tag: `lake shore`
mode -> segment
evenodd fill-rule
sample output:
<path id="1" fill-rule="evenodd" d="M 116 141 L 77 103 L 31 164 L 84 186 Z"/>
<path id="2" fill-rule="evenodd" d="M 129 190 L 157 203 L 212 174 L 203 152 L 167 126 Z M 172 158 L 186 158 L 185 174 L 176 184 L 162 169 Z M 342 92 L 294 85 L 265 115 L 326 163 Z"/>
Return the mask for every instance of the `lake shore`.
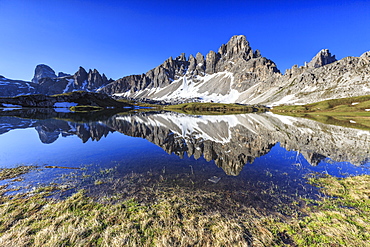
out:
<path id="1" fill-rule="evenodd" d="M 1 189 L 0 206 L 0 241 L 3 245 L 36 246 L 70 245 L 77 246 L 169 246 L 182 246 L 186 245 L 199 246 L 209 245 L 216 246 L 240 246 L 244 245 L 261 246 L 310 246 L 323 245 L 338 246 L 343 245 L 352 246 L 357 245 L 366 246 L 370 238 L 369 219 L 370 221 L 369 208 L 370 176 L 364 175 L 340 179 L 329 176 L 313 176 L 307 179 L 309 183 L 321 188 L 322 196 L 319 200 L 301 199 L 285 206 L 284 213 L 265 211 L 249 206 L 242 205 L 232 197 L 200 189 L 193 189 L 181 187 L 162 187 L 160 182 L 156 186 L 144 188 L 140 196 L 125 196 L 117 192 L 114 197 L 98 197 L 90 196 L 88 191 L 80 190 L 63 199 L 53 199 L 53 194 L 74 189 L 55 185 L 37 188 L 30 192 L 13 195 L 6 195 L 7 190 L 3 185 Z M 106 177 L 102 177 L 96 187 L 105 186 Z M 133 174 L 126 179 L 135 179 L 136 174 Z M 7 172 L 16 174 L 16 170 L 9 170 Z M 151 197 L 145 201 L 144 197 Z"/>

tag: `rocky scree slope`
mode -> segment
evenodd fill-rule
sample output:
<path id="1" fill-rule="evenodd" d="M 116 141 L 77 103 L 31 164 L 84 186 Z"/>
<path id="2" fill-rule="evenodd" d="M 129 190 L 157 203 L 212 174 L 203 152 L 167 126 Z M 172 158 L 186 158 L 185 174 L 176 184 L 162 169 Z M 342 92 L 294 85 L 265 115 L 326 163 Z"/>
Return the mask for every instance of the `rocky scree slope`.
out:
<path id="1" fill-rule="evenodd" d="M 258 50 L 253 51 L 245 37 L 241 35 L 239 36 L 233 36 L 228 43 L 221 46 L 217 52 L 211 51 L 204 57 L 201 53 L 197 53 L 196 56 L 190 55 L 188 59 L 182 54 L 174 59 L 170 57 L 164 63 L 142 75 L 135 75 L 124 77 L 105 86 L 101 91 L 110 94 L 136 98 L 148 98 L 157 100 L 174 101 L 178 101 L 191 98 L 195 99 L 199 98 L 205 101 L 236 102 L 241 102 L 238 99 L 240 94 L 247 89 L 256 84 L 270 81 L 275 75 L 280 73 L 274 62 L 262 56 Z"/>
<path id="2" fill-rule="evenodd" d="M 258 50 L 253 51 L 245 37 L 240 35 L 232 37 L 228 43 L 221 46 L 217 53 L 211 50 L 205 57 L 198 52 L 196 56 L 190 55 L 188 59 L 182 54 L 174 59 L 171 57 L 162 64 L 144 74 L 127 76 L 111 83 L 100 90 L 106 93 L 121 96 L 137 98 L 146 98 L 176 103 L 186 101 L 209 101 L 229 103 L 241 103 L 274 105 L 283 104 L 299 104 L 310 103 L 335 98 L 358 96 L 370 94 L 370 52 L 365 53 L 360 57 L 348 57 L 337 61 L 335 57 L 326 49 L 321 50 L 310 62 L 300 67 L 296 65 L 286 71 L 284 75 L 280 73 L 275 63 L 261 55 Z"/>

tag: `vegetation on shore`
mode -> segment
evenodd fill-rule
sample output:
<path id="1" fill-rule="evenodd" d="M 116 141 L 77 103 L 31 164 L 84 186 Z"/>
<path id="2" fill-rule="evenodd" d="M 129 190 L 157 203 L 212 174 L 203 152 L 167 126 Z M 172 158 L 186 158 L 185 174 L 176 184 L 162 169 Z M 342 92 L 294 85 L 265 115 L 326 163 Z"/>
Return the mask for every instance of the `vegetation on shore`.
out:
<path id="1" fill-rule="evenodd" d="M 0 168 L 0 182 L 1 180 L 17 178 L 18 177 L 29 172 L 29 171 L 38 168 L 35 166 L 18 166 L 14 168 Z"/>
<path id="2" fill-rule="evenodd" d="M 169 105 L 164 107 L 164 110 L 174 111 L 183 113 L 198 114 L 196 115 L 209 114 L 213 115 L 224 114 L 248 113 L 255 112 L 263 112 L 267 111 L 267 107 L 257 106 L 253 106 L 237 104 L 214 103 L 202 103 L 194 102 L 192 103 L 186 103 L 175 105 Z"/>
<path id="3" fill-rule="evenodd" d="M 280 113 L 290 112 L 293 113 L 333 113 L 331 114 L 340 113 L 363 113 L 365 115 L 367 111 L 370 116 L 370 95 L 365 95 L 367 96 L 363 96 L 344 98 L 327 100 L 310 104 L 302 105 L 285 105 L 277 106 L 272 109 L 273 112 Z"/>
<path id="4" fill-rule="evenodd" d="M 305 105 L 287 105 L 277 106 L 270 110 L 274 113 L 298 117 L 303 117 L 327 124 L 342 126 L 366 130 L 370 130 L 370 95 L 364 96 L 329 100 Z"/>
<path id="5" fill-rule="evenodd" d="M 171 105 L 164 105 L 154 104 L 148 103 L 138 102 L 131 100 L 120 99 L 119 101 L 134 105 L 135 106 L 146 108 L 150 108 L 152 110 L 160 110 L 171 111 L 188 114 L 201 115 L 214 115 L 235 114 L 257 112 L 263 112 L 268 111 L 268 107 L 254 105 L 254 106 L 249 105 L 235 104 L 220 103 L 208 102 L 194 102 L 186 103 Z M 147 109 L 139 109 L 142 111 Z"/>
<path id="6" fill-rule="evenodd" d="M 80 105 L 78 106 L 73 106 L 69 108 L 71 111 L 76 112 L 84 112 L 99 111 L 104 110 L 104 108 L 97 106 L 84 105 Z"/>
<path id="7" fill-rule="evenodd" d="M 6 188 L 0 188 L 0 243 L 4 246 L 369 246 L 370 236 L 370 176 L 364 175 L 342 179 L 329 176 L 312 176 L 308 181 L 321 189 L 322 195 L 321 200 L 305 199 L 306 205 L 298 212 L 297 202 L 286 206 L 291 208 L 290 215 L 272 214 L 250 206 L 245 206 L 232 198 L 216 192 L 180 187 L 173 187 L 163 191 L 148 186 L 139 197 L 124 197 L 118 190 L 114 199 L 101 197 L 97 200 L 89 196 L 87 191 L 81 190 L 63 200 L 54 199 L 50 196 L 57 190 L 64 190 L 56 185 L 37 189 L 32 192 L 9 196 L 4 195 Z M 96 187 L 106 185 L 103 178 L 101 183 L 96 183 Z M 155 196 L 149 200 L 143 200 L 147 195 Z"/>
<path id="8" fill-rule="evenodd" d="M 325 176 L 320 178 L 316 177 L 311 178 L 309 182 L 322 189 L 321 190 L 324 196 L 319 200 L 308 200 L 309 205 L 306 209 L 308 215 L 298 220 L 293 220 L 288 224 L 283 224 L 280 229 L 286 232 L 294 241 L 299 246 L 370 246 L 370 175 L 363 175 L 344 178 L 342 179 L 329 176 Z"/>

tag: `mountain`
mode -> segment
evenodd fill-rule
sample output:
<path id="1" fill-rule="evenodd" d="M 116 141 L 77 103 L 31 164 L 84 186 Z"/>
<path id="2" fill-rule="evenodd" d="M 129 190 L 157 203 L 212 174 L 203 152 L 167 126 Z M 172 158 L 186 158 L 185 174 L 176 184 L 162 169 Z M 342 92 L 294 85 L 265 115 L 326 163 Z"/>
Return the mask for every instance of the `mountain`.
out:
<path id="1" fill-rule="evenodd" d="M 0 97 L 3 96 L 13 96 L 25 94 L 32 94 L 36 92 L 37 84 L 30 82 L 19 80 L 14 80 L 6 78 L 5 77 L 0 75 Z"/>
<path id="2" fill-rule="evenodd" d="M 13 80 L 0 76 L 0 97 L 7 97 L 30 94 L 40 94 L 49 95 L 65 93 L 75 91 L 81 91 L 96 92 L 100 88 L 114 81 L 112 79 L 108 79 L 104 74 L 100 74 L 96 69 L 87 71 L 81 66 L 76 73 L 72 75 L 63 72 L 59 72 L 57 76 L 55 72 L 50 66 L 44 64 L 36 65 L 34 76 L 30 82 L 18 80 Z"/>
<path id="3" fill-rule="evenodd" d="M 198 52 L 196 56 L 190 55 L 187 59 L 183 53 L 174 59 L 170 57 L 162 64 L 144 74 L 127 76 L 113 82 L 104 87 L 101 91 L 113 95 L 137 98 L 146 98 L 175 103 L 186 101 L 208 101 L 231 103 L 261 104 L 274 105 L 286 103 L 291 104 L 299 104 L 315 102 L 333 98 L 349 97 L 370 94 L 370 63 L 369 52 L 365 53 L 360 57 L 348 57 L 338 61 L 328 49 L 324 49 L 314 56 L 311 61 L 302 67 L 294 66 L 282 75 L 274 62 L 262 56 L 259 50 L 252 50 L 244 35 L 232 36 L 228 43 L 221 45 L 217 53 L 211 50 L 205 57 Z"/>
<path id="4" fill-rule="evenodd" d="M 15 81 L 0 78 L 0 96 L 10 96 L 36 93 L 49 95 L 79 90 L 105 93 L 111 95 L 139 99 L 137 100 L 148 99 L 173 103 L 178 103 L 188 101 L 196 101 L 232 103 L 276 105 L 281 104 L 304 104 L 336 98 L 358 96 L 370 94 L 370 52 L 365 53 L 359 57 L 348 57 L 338 60 L 326 48 L 320 51 L 313 57 L 311 61 L 300 67 L 296 65 L 282 74 L 274 62 L 267 58 L 262 56 L 259 50 L 253 50 L 244 35 L 235 35 L 225 44 L 221 45 L 217 52 L 211 51 L 204 56 L 200 53 L 186 57 L 184 53 L 175 58 L 171 57 L 166 60 L 160 65 L 143 74 L 126 76 L 117 80 L 108 79 L 104 74 L 100 74 L 96 69 L 87 71 L 81 67 L 73 76 L 59 71 L 58 75 L 48 65 L 38 65 L 35 70 L 35 75 L 31 82 Z"/>
<path id="5" fill-rule="evenodd" d="M 307 65 L 300 67 L 294 66 L 286 71 L 284 75 L 279 76 L 271 85 L 263 84 L 259 84 L 254 87 L 244 91 L 245 97 L 243 102 L 275 105 L 284 104 L 306 104 L 330 99 L 350 97 L 366 95 L 370 94 L 370 52 L 365 53 L 359 57 L 347 57 L 337 61 L 335 59 L 328 50 L 321 50 Z"/>
<path id="6" fill-rule="evenodd" d="M 58 77 L 54 74 L 44 75 L 41 71 L 42 77 L 38 76 L 39 68 L 45 66 L 52 70 L 51 68 L 45 65 L 38 65 L 35 70 L 35 77 L 39 77 L 38 82 L 37 92 L 46 95 L 63 93 L 75 91 L 83 91 L 96 92 L 100 88 L 114 80 L 108 80 L 105 74 L 100 74 L 96 69 L 92 70 L 90 69 L 88 73 L 83 67 L 79 67 L 78 71 L 73 75 L 66 74 L 62 72 L 59 72 Z"/>
<path id="7" fill-rule="evenodd" d="M 182 54 L 174 59 L 170 57 L 164 63 L 142 75 L 124 77 L 105 86 L 101 91 L 109 94 L 137 98 L 148 98 L 157 100 L 172 101 L 178 101 L 191 98 L 195 100 L 230 102 L 240 102 L 239 98 L 244 91 L 256 84 L 268 82 L 280 74 L 275 63 L 268 59 L 262 56 L 258 50 L 253 51 L 245 37 L 240 35 L 238 36 L 233 36 L 228 43 L 223 45 L 219 48 L 218 52 L 210 51 L 205 57 L 199 53 L 195 56 L 190 55 L 188 59 Z"/>

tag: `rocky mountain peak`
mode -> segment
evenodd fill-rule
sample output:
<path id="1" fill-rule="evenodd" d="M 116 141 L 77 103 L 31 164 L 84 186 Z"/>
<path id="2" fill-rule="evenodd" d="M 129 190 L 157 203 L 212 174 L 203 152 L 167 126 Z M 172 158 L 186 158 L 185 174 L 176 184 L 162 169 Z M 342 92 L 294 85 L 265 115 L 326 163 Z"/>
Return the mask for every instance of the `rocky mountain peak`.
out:
<path id="1" fill-rule="evenodd" d="M 43 78 L 55 78 L 57 77 L 54 70 L 50 67 L 48 65 L 42 64 L 40 64 L 36 66 L 34 76 L 32 80 L 33 83 L 39 83 L 39 80 Z"/>
<path id="2" fill-rule="evenodd" d="M 186 58 L 185 53 L 181 53 L 181 55 L 175 58 L 177 59 L 174 60 L 178 61 L 182 61 L 182 62 L 186 61 Z"/>
<path id="3" fill-rule="evenodd" d="M 359 57 L 364 58 L 370 58 L 370 51 L 368 51 L 364 53 Z"/>
<path id="4" fill-rule="evenodd" d="M 71 76 L 70 74 L 62 72 L 59 72 L 58 75 L 58 77 L 62 77 Z"/>
<path id="5" fill-rule="evenodd" d="M 74 74 L 75 81 L 75 85 L 79 86 L 83 86 L 82 85 L 86 80 L 87 82 L 88 76 L 88 74 L 84 68 L 80 66 L 78 71 Z"/>
<path id="6" fill-rule="evenodd" d="M 250 59 L 254 57 L 254 54 L 249 44 L 249 43 L 244 35 L 235 35 L 226 43 L 228 44 L 224 44 L 219 48 L 218 52 L 221 56 L 226 58 L 226 59 L 230 60 L 234 58 L 243 58 L 246 60 Z"/>
<path id="7" fill-rule="evenodd" d="M 337 60 L 334 55 L 331 54 L 328 49 L 322 49 L 322 50 L 318 52 L 315 56 L 307 65 L 307 67 L 312 68 L 318 68 L 323 66 L 334 62 L 337 61 Z"/>

